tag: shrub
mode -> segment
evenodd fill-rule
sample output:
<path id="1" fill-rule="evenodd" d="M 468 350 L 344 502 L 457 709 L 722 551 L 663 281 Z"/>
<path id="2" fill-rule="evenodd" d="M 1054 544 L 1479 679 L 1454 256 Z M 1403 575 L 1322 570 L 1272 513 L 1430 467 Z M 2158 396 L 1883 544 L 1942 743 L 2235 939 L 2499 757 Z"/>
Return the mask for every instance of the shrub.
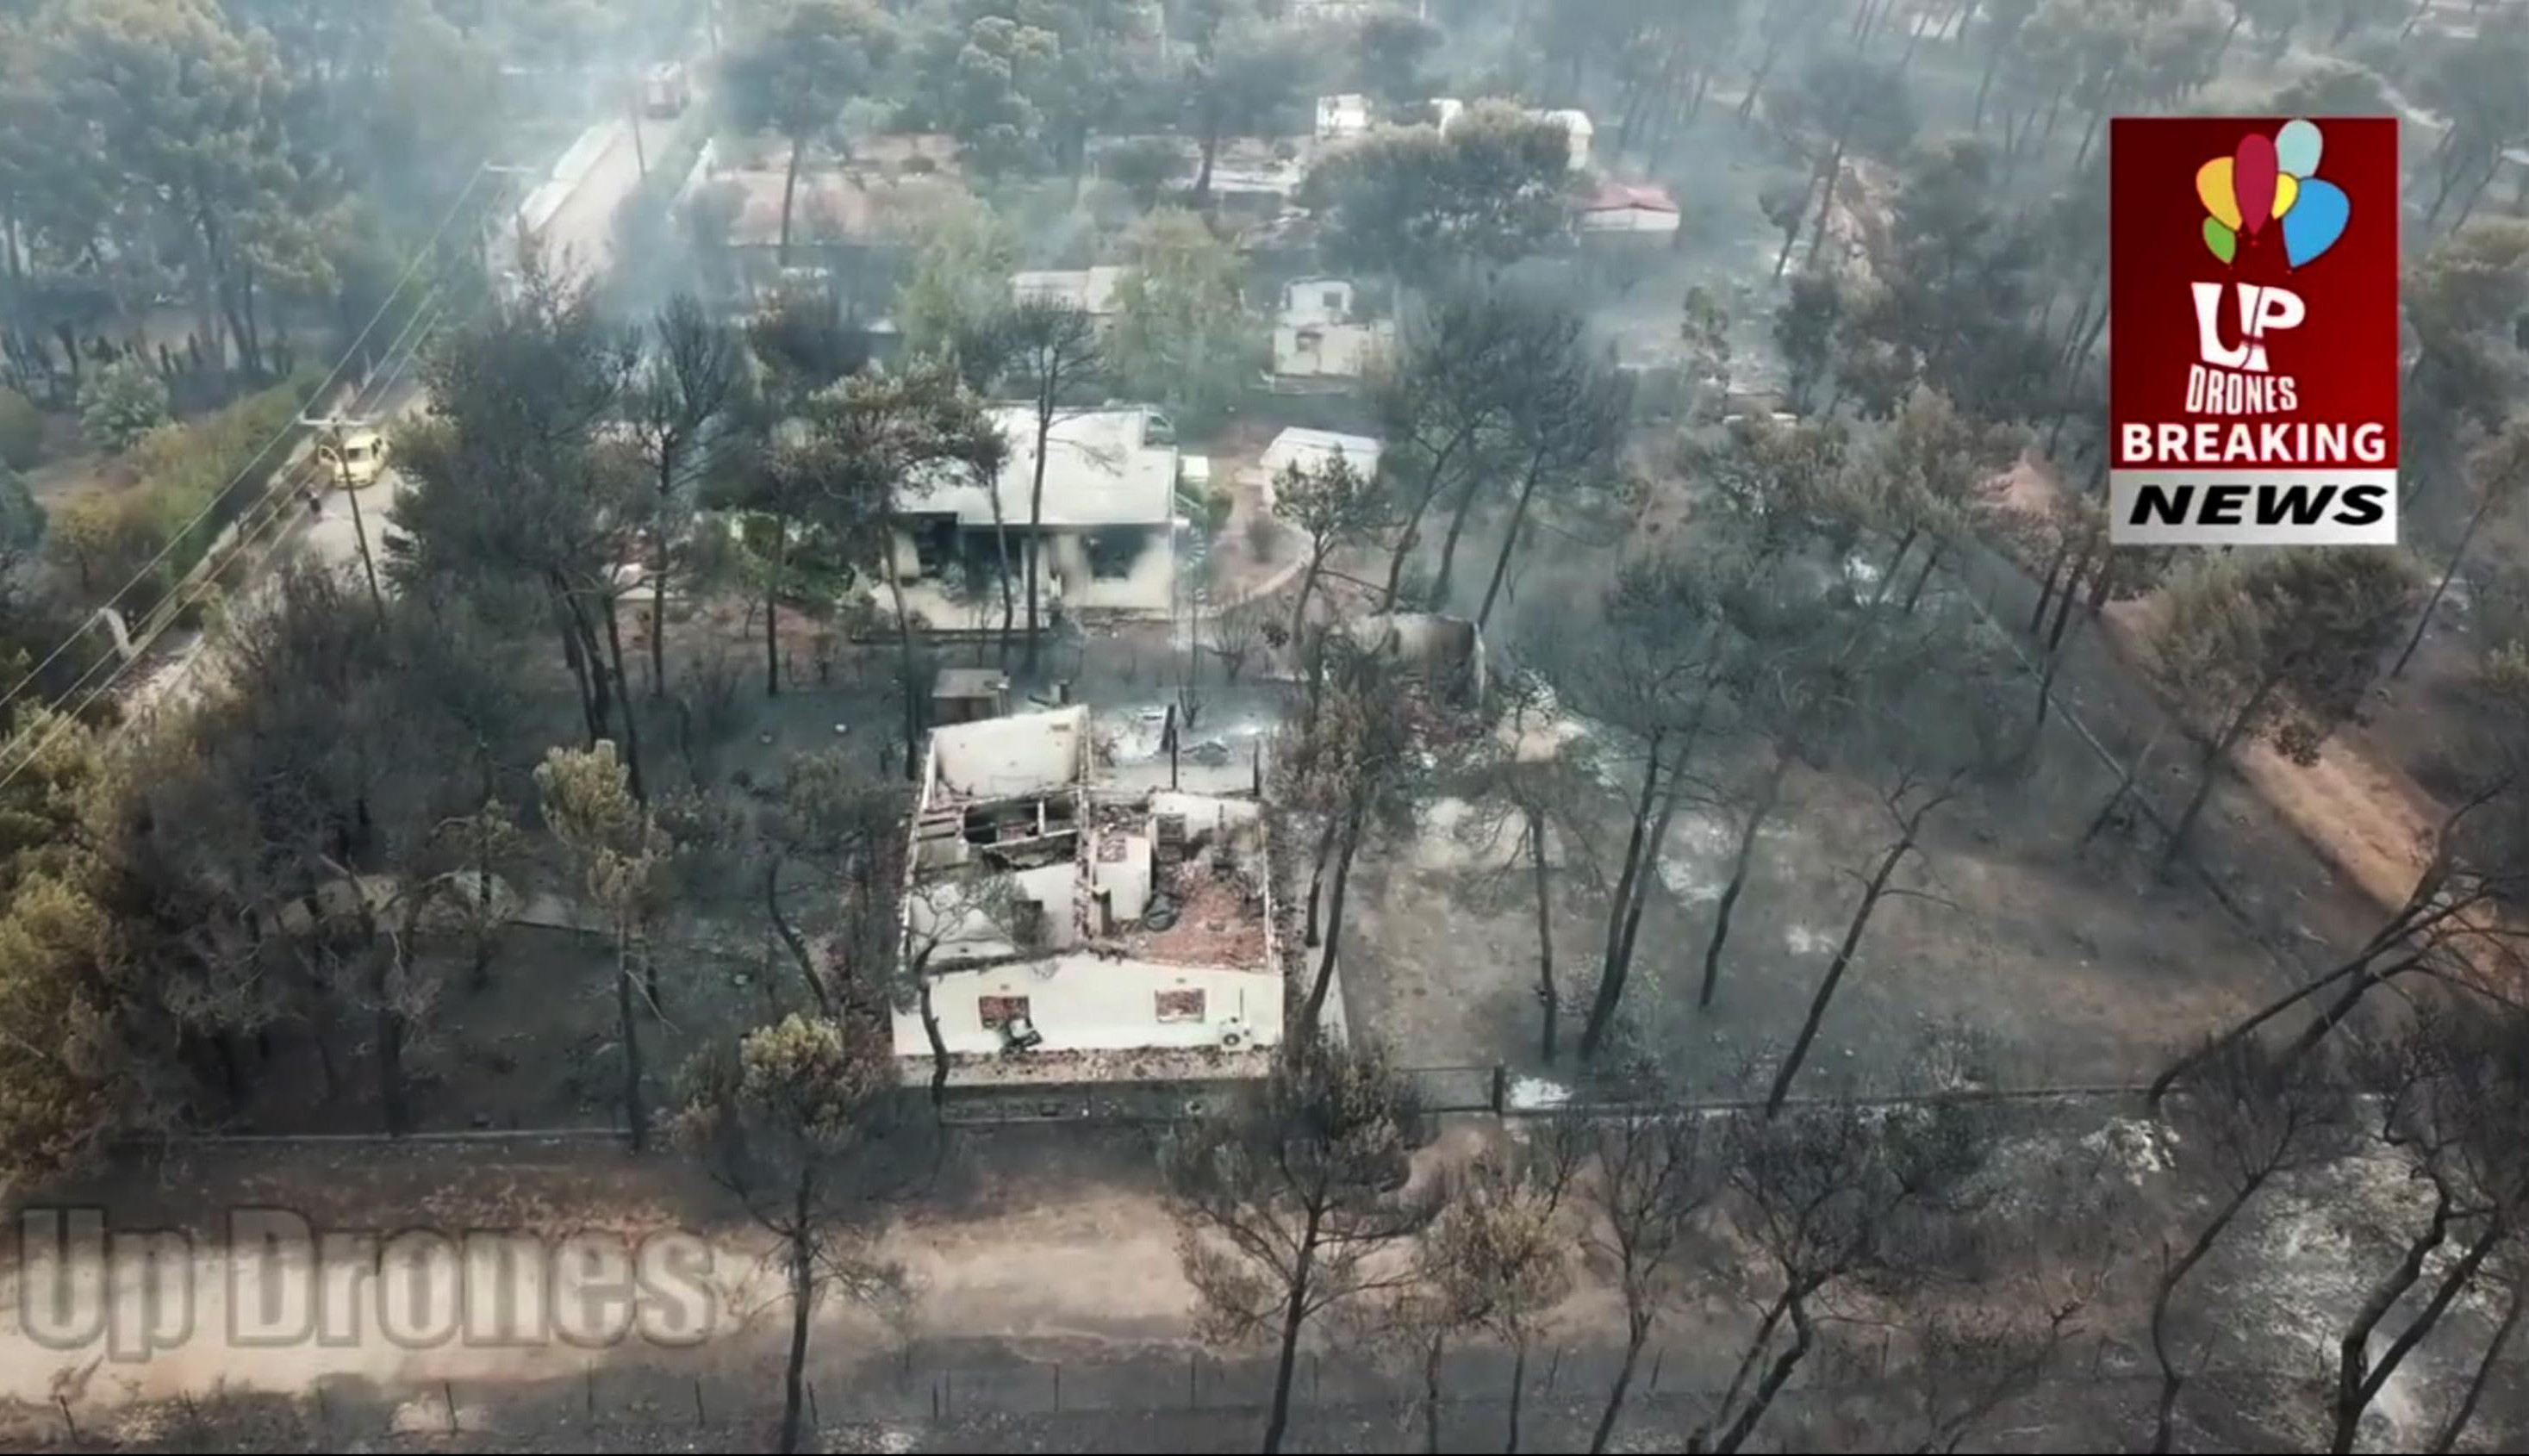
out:
<path id="1" fill-rule="evenodd" d="M 127 493 L 106 491 L 90 487 L 76 492 L 53 513 L 45 544 L 48 557 L 75 574 L 81 592 L 99 589 L 129 568 L 125 559 L 138 560 L 132 552 L 135 535 L 133 506 L 135 498 Z"/>
<path id="2" fill-rule="evenodd" d="M 1215 535 L 1224 528 L 1235 508 L 1234 495 L 1226 485 L 1214 486 L 1205 499 L 1206 526 L 1207 532 Z"/>
<path id="3" fill-rule="evenodd" d="M 31 551 L 40 543 L 46 528 L 45 514 L 21 476 L 4 460 L 0 460 L 0 556 L 13 558 Z"/>
<path id="4" fill-rule="evenodd" d="M 0 464 L 18 470 L 28 469 L 35 464 L 41 453 L 43 422 L 40 412 L 24 395 L 12 389 L 0 386 Z"/>
<path id="5" fill-rule="evenodd" d="M 164 381 L 147 365 L 127 357 L 99 369 L 82 382 L 78 399 L 82 433 L 98 448 L 118 453 L 131 449 L 146 434 L 169 420 L 169 396 Z"/>
<path id="6" fill-rule="evenodd" d="M 1246 544 L 1251 557 L 1260 562 L 1269 561 L 1274 555 L 1283 539 L 1285 528 L 1280 520 L 1267 512 L 1258 511 L 1249 519 L 1245 528 Z"/>

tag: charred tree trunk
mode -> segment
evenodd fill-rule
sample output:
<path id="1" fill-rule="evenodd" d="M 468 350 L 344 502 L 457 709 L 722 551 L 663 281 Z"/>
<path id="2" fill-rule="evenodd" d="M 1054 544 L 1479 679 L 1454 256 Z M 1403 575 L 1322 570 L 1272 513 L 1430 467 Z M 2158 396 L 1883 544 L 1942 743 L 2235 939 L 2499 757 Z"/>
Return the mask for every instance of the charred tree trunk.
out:
<path id="1" fill-rule="evenodd" d="M 814 1243 L 810 1221 L 811 1174 L 803 1168 L 800 1174 L 789 1235 L 789 1284 L 793 1309 L 784 1377 L 784 1404 L 779 1450 L 786 1456 L 799 1450 L 803 1408 L 804 1366 L 807 1354 L 815 1289 Z"/>
<path id="2" fill-rule="evenodd" d="M 2437 1435 L 2429 1450 L 2437 1456 L 2449 1452 L 2470 1424 L 2493 1372 L 2502 1360 L 2524 1310 L 2523 1285 L 2515 1280 L 2511 1286 L 2502 1315 L 2491 1336 L 2458 1405 Z"/>
<path id="3" fill-rule="evenodd" d="M 2391 678 L 2399 677 L 2418 647 L 2449 584 L 2459 567 L 2474 537 L 2496 501 L 2494 494 L 2489 492 L 2467 522 L 2462 535 L 2419 617 L 2414 629 L 2390 672 Z"/>
<path id="4" fill-rule="evenodd" d="M 1795 1331 L 1794 1341 L 1774 1362 L 1745 1407 L 1712 1448 L 1724 1456 L 1739 1451 L 1811 1347 L 1814 1338 L 1803 1296 L 1795 1295 L 1788 1300 L 1789 1315 Z"/>
<path id="5" fill-rule="evenodd" d="M 778 626 L 781 585 L 785 574 L 788 544 L 788 521 L 777 516 L 775 524 L 777 534 L 771 566 L 766 583 L 764 643 L 765 649 L 766 688 L 768 697 L 778 696 L 780 688 Z"/>
<path id="6" fill-rule="evenodd" d="M 1632 1318 L 1629 1321 L 1627 1342 L 1617 1375 L 1593 1430 L 1588 1449 L 1590 1456 L 1601 1456 L 1606 1450 L 1630 1390 L 1641 1353 L 1646 1342 L 1649 1329 L 1647 1321 Z"/>
<path id="7" fill-rule="evenodd" d="M 2156 1287 L 2150 1318 L 2150 1338 L 2162 1375 L 2156 1408 L 2155 1433 L 2152 1449 L 2156 1456 L 2165 1456 L 2172 1443 L 2175 1406 L 2185 1380 L 2169 1346 L 2167 1321 L 2174 1294 L 2186 1275 L 2199 1264 L 2270 1175 L 2271 1168 L 2252 1171 L 2219 1213 L 2205 1225 L 2183 1255 L 2164 1271 Z"/>
<path id="8" fill-rule="evenodd" d="M 647 1114 L 642 1092 L 642 1064 L 633 998 L 634 974 L 629 951 L 630 928 L 619 918 L 616 992 L 623 1058 L 623 1094 L 631 1151 L 637 1154 L 645 1151 L 647 1143 Z"/>
<path id="9" fill-rule="evenodd" d="M 1510 563 L 1517 549 L 1526 514 L 1542 471 L 1533 464 L 1519 493 L 1489 583 L 1476 620 L 1479 632 L 1488 621 L 1489 616 L 1504 582 Z"/>
<path id="10" fill-rule="evenodd" d="M 1041 607 L 1040 574 L 1043 546 L 1042 510 L 1045 480 L 1047 446 L 1052 420 L 1052 383 L 1050 369 L 1039 395 L 1036 445 L 1030 500 L 1029 536 L 1025 544 L 1028 640 L 1025 657 L 1026 669 L 1032 675 L 1039 666 L 1041 646 Z"/>
<path id="11" fill-rule="evenodd" d="M 791 265 L 791 230 L 796 188 L 806 137 L 794 136 L 791 142 L 785 173 L 777 252 L 777 265 L 785 268 Z"/>
<path id="12" fill-rule="evenodd" d="M 1300 1034 L 1305 1039 L 1315 1037 L 1329 989 L 1336 959 L 1349 878 L 1364 828 L 1365 806 L 1355 803 L 1346 822 L 1337 854 L 1319 964 L 1304 1007 Z"/>
<path id="13" fill-rule="evenodd" d="M 1308 1212 L 1303 1236 L 1297 1251 L 1280 1332 L 1277 1365 L 1270 1411 L 1262 1448 L 1265 1456 L 1277 1456 L 1288 1426 L 1291 1390 L 1296 1367 L 1297 1346 L 1306 1318 L 1323 1209 L 1313 1202 Z"/>
<path id="14" fill-rule="evenodd" d="M 1543 816 L 1533 807 L 1528 812 L 1528 838 L 1534 880 L 1538 943 L 1538 992 L 1541 1009 L 1540 1048 L 1543 1063 L 1553 1065 L 1559 1051 L 1559 993 L 1555 982 L 1548 871 L 1544 843 L 1545 826 Z"/>
<path id="15" fill-rule="evenodd" d="M 1716 995 L 1724 947 L 1730 931 L 1735 906 L 1744 892 L 1758 835 L 1778 804 L 1781 784 L 1790 765 L 1790 754 L 1778 750 L 1773 764 L 1744 818 L 1734 857 L 1732 873 L 1716 904 L 1715 919 L 1704 952 L 1702 978 L 1696 1003 L 1702 1008 L 1709 1008 Z"/>
<path id="16" fill-rule="evenodd" d="M 1313 863 L 1305 916 L 1304 944 L 1312 948 L 1319 944 L 1319 908 L 1324 871 L 1340 830 L 1341 820 L 1330 817 L 1318 836 Z"/>
<path id="17" fill-rule="evenodd" d="M 1607 933 L 1602 952 L 1600 985 L 1581 1049 L 1585 1060 L 1595 1056 L 1605 1021 L 1611 1019 L 1614 1002 L 1621 994 L 1621 985 L 1611 996 L 1607 981 L 1619 975 L 1625 918 L 1643 869 L 1643 846 L 1653 814 L 1660 775 L 1660 738 L 1655 735 L 1650 742 L 1641 788 L 1635 806 L 1624 862 L 1609 912 Z M 1598 1007 L 1608 1007 L 1603 1017 Z"/>
<path id="18" fill-rule="evenodd" d="M 778 855 L 766 864 L 762 884 L 762 892 L 770 922 L 788 950 L 797 966 L 803 983 L 825 1015 L 831 1018 L 836 1014 L 832 992 L 816 969 L 808 946 L 782 911 L 780 901 L 779 877 L 782 861 Z"/>
<path id="19" fill-rule="evenodd" d="M 2338 1456 L 2349 1453 L 2362 1414 L 2394 1367 L 2385 1363 L 2375 1372 L 2368 1357 L 2372 1335 L 2399 1300 L 2421 1279 L 2427 1259 L 2446 1242 L 2452 1210 L 2448 1187 L 2437 1185 L 2435 1207 L 2426 1227 L 2409 1240 L 2400 1262 L 2369 1291 L 2339 1341 L 2336 1385 L 2332 1401 L 2333 1434 L 2330 1450 Z"/>
<path id="20" fill-rule="evenodd" d="M 629 791 L 637 803 L 647 803 L 637 713 L 626 675 L 619 626 L 619 613 L 616 597 L 610 592 L 603 597 L 603 614 L 613 674 L 624 713 L 625 759 Z"/>
<path id="21" fill-rule="evenodd" d="M 1800 1031 L 1769 1091 L 1765 1113 L 1770 1118 L 1780 1110 L 1871 918 L 1899 863 L 1913 849 L 1923 818 L 1938 804 L 1937 800 L 1923 805 L 1900 820 L 1901 837 L 1888 849 L 1868 883 L 1846 934 L 1813 998 Z"/>
<path id="22" fill-rule="evenodd" d="M 2202 812 L 2233 747 L 2244 735 L 2276 684 L 2272 679 L 2261 684 L 2208 747 L 2199 764 L 2199 782 L 2173 829 L 2159 869 L 2166 876 L 2184 851 L 2192 827 Z"/>

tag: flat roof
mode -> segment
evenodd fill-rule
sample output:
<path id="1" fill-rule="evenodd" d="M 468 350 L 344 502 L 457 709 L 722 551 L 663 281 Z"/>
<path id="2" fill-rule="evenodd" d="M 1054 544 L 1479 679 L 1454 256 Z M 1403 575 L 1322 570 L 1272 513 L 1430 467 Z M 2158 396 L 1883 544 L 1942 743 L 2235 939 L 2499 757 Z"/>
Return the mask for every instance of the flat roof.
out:
<path id="1" fill-rule="evenodd" d="M 1057 418 L 1049 432 L 1042 521 L 1049 527 L 1161 526 L 1173 523 L 1178 453 L 1173 446 L 1148 443 L 1149 405 L 1086 410 Z M 898 488 L 898 508 L 910 514 L 954 514 L 961 524 L 990 526 L 995 521 L 995 497 L 998 497 L 1000 521 L 1023 526 L 1030 520 L 1036 464 L 1036 416 L 1032 405 L 995 405 L 991 412 L 1010 447 L 991 491 L 963 472 L 937 479 L 927 488 Z"/>
<path id="2" fill-rule="evenodd" d="M 1115 312 L 1117 305 L 1116 293 L 1125 270 L 1122 266 L 1103 265 L 1074 270 L 1029 270 L 1012 274 L 1012 298 L 1018 302 L 1045 301 L 1065 303 L 1097 316 Z"/>
<path id="3" fill-rule="evenodd" d="M 1088 709 L 1082 705 L 1049 711 L 984 719 L 933 730 L 929 774 L 922 792 L 925 808 L 949 800 L 991 799 L 1052 791 L 1082 782 L 1087 773 Z"/>
<path id="4" fill-rule="evenodd" d="M 1264 454 L 1261 463 L 1268 471 L 1277 475 L 1286 466 L 1295 465 L 1304 470 L 1316 470 L 1330 457 L 1339 452 L 1356 470 L 1366 475 L 1375 474 L 1383 445 L 1377 438 L 1291 426 L 1278 433 Z"/>

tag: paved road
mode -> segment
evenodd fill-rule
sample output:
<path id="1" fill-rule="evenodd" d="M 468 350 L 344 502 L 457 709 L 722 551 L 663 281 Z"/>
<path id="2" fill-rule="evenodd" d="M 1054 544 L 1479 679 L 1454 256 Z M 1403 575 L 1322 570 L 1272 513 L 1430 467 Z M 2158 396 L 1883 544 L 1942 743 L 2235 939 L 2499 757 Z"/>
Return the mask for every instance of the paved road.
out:
<path id="1" fill-rule="evenodd" d="M 640 182 L 642 156 L 626 124 L 607 123 L 602 146 L 542 229 L 541 241 L 550 263 L 589 277 L 602 277 L 613 263 L 614 218 L 619 207 Z M 666 142 L 669 127 L 647 123 L 642 139 L 654 153 Z"/>
<path id="2" fill-rule="evenodd" d="M 573 180 L 560 179 L 552 185 L 565 193 L 544 224 L 543 236 L 557 260 L 594 277 L 612 264 L 613 218 L 641 179 L 641 159 L 627 125 L 603 123 L 583 144 L 592 153 Z M 250 546 L 244 571 L 258 576 L 250 586 L 232 580 L 230 589 L 250 602 L 267 590 L 270 576 L 258 574 L 265 560 L 292 554 L 329 566 L 356 567 L 360 561 L 358 529 L 365 526 L 372 554 L 382 555 L 382 534 L 395 498 L 396 482 L 391 470 L 359 493 L 360 519 L 356 526 L 350 503 L 339 489 L 323 490 L 319 514 L 294 509 L 276 550 Z M 206 639 L 197 634 L 160 663 L 143 667 L 124 695 L 129 711 L 147 712 L 188 702 L 199 696 Z M 387 425 L 416 414 L 428 402 L 406 361 L 362 388 L 343 411 Z M 281 481 L 312 480 L 312 443 L 302 443 L 276 476 Z M 654 124 L 642 138 L 654 147 L 665 146 L 669 129 Z"/>

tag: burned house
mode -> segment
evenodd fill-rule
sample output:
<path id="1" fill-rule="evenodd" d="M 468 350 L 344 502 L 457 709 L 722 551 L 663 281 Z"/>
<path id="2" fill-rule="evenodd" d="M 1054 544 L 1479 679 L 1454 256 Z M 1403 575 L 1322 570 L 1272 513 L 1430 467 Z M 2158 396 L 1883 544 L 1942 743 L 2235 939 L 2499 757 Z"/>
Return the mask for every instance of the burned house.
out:
<path id="1" fill-rule="evenodd" d="M 902 1058 L 931 1060 L 934 1029 L 959 1082 L 1052 1081 L 1254 1074 L 1283 1029 L 1283 983 L 1274 946 L 1263 806 L 1253 798 L 1102 787 L 1087 708 L 1074 707 L 945 727 L 933 733 L 911 832 L 902 956 L 919 996 L 894 1016 L 894 1048 Z"/>
<path id="2" fill-rule="evenodd" d="M 1080 311 L 1103 326 L 1110 326 L 1119 310 L 1119 291 L 1126 269 L 1112 264 L 1077 269 L 1020 271 L 1012 276 L 1012 302 L 1055 306 Z"/>
<path id="3" fill-rule="evenodd" d="M 1039 593 L 1046 611 L 1165 618 L 1176 603 L 1175 506 L 1180 458 L 1167 418 L 1149 406 L 1117 406 L 1061 414 L 1047 438 L 1041 523 L 1030 529 L 1037 463 L 1037 420 L 1032 407 L 1006 404 L 992 411 L 1010 448 L 995 478 L 987 484 L 961 469 L 899 484 L 893 557 L 908 611 L 933 631 L 998 623 L 1000 564 L 1005 560 L 1018 593 L 1025 595 L 1027 552 L 1039 556 Z"/>
<path id="4" fill-rule="evenodd" d="M 1264 452 L 1254 469 L 1253 481 L 1268 511 L 1277 507 L 1276 482 L 1286 469 L 1313 475 L 1324 469 L 1338 457 L 1364 479 L 1376 478 L 1384 444 L 1377 438 L 1304 427 L 1287 427 L 1278 432 Z"/>
<path id="5" fill-rule="evenodd" d="M 1358 389 L 1394 354 L 1396 332 L 1393 321 L 1360 317 L 1356 288 L 1348 280 L 1307 277 L 1284 285 L 1273 333 L 1270 387 L 1280 394 L 1343 393 Z"/>
<path id="6" fill-rule="evenodd" d="M 1474 621 L 1461 618 L 1429 613 L 1391 613 L 1353 618 L 1347 622 L 1354 640 L 1362 649 L 1389 658 L 1409 679 L 1422 683 L 1440 702 L 1460 707 L 1480 706 L 1487 686 L 1486 655 L 1480 632 Z"/>

